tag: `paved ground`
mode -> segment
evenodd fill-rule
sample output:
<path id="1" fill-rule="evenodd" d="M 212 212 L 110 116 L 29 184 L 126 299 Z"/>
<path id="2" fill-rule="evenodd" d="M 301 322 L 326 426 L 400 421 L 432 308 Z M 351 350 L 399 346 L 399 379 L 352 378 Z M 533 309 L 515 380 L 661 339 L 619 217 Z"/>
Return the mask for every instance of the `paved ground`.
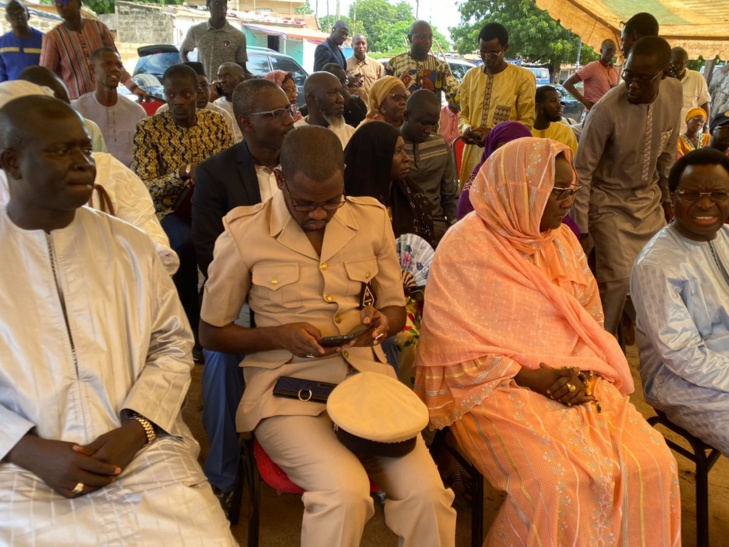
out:
<path id="1" fill-rule="evenodd" d="M 260 547 L 293 547 L 299 544 L 303 508 L 299 495 L 279 495 L 267 486 L 262 485 L 262 509 L 260 539 Z M 721 457 L 710 474 L 710 537 L 712 546 L 729 545 L 729 459 Z M 696 545 L 695 532 L 694 465 L 677 455 L 680 471 L 683 523 L 683 545 L 688 547 Z M 202 445 L 201 462 L 207 450 L 207 441 L 201 426 L 200 375 L 203 367 L 196 366 L 193 373 L 193 380 L 185 412 L 186 421 Z M 397 547 L 397 538 L 385 527 L 382 507 L 378 503 L 375 517 L 367 524 L 362 543 L 362 547 Z M 459 502 L 457 506 L 458 513 L 457 546 L 470 547 L 470 534 L 471 516 L 469 507 Z M 630 399 L 647 418 L 654 413 L 643 401 L 637 366 L 638 361 L 635 347 L 630 347 L 628 353 L 636 385 L 636 392 Z M 487 484 L 485 494 L 485 530 L 492 520 L 503 498 Z M 247 545 L 247 513 L 244 500 L 240 523 L 232 529 L 241 546 Z"/>

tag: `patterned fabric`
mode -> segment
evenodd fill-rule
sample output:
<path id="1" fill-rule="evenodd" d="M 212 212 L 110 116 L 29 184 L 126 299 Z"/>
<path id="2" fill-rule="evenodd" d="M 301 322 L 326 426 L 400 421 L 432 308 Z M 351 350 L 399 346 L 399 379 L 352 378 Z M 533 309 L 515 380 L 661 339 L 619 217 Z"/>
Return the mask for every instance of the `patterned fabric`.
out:
<path id="1" fill-rule="evenodd" d="M 179 169 L 188 164 L 195 165 L 233 145 L 232 136 L 229 126 L 219 114 L 208 110 L 197 110 L 197 124 L 189 128 L 178 127 L 169 111 L 140 120 L 134 138 L 133 151 L 134 159 L 132 168 L 147 185 L 155 205 L 156 213 L 160 219 L 170 213 L 180 192 L 186 184 L 179 175 Z"/>
<path id="2" fill-rule="evenodd" d="M 711 242 L 692 241 L 683 236 L 671 225 L 660 231 L 643 250 L 636 261 L 631 278 L 631 297 L 637 313 L 637 336 L 645 398 L 651 405 L 664 411 L 672 421 L 719 450 L 725 455 L 729 455 L 729 371 L 729 285 L 721 270 L 729 268 L 729 227 L 722 227 Z"/>
<path id="3" fill-rule="evenodd" d="M 694 150 L 708 146 L 711 138 L 711 135 L 707 133 L 698 133 L 698 146 L 694 146 L 693 142 L 689 139 L 688 135 L 684 133 L 679 137 L 678 144 L 678 156 L 679 158 L 688 153 Z"/>
<path id="4" fill-rule="evenodd" d="M 559 230 L 538 231 L 542 213 L 554 183 L 555 156 L 562 151 L 571 159 L 571 151 L 563 144 L 546 140 L 523 137 L 497 150 L 485 163 L 472 188 L 472 200 L 477 210 L 448 231 L 431 267 L 417 359 L 415 391 L 428 404 L 433 428 L 450 425 L 460 446 L 485 477 L 508 496 L 489 532 L 486 545 L 680 545 L 680 500 L 676 464 L 661 435 L 650 427 L 627 399 L 634 386 L 628 364 L 615 339 L 602 329 L 602 311 L 597 287 L 576 237 L 563 225 Z M 538 369 L 544 363 L 556 368 L 563 366 L 595 371 L 598 376 L 594 389 L 603 411 L 590 404 L 568 407 L 516 384 L 514 378 L 523 368 Z"/>
<path id="5" fill-rule="evenodd" d="M 427 89 L 438 94 L 444 93 L 449 104 L 459 105 L 459 84 L 453 75 L 447 62 L 436 59 L 433 55 L 428 55 L 424 61 L 419 61 L 412 58 L 409 52 L 394 57 L 389 60 L 385 74 L 399 78 L 411 93 L 420 89 Z"/>
<path id="6" fill-rule="evenodd" d="M 190 27 L 181 46 L 181 51 L 189 51 L 198 48 L 198 60 L 203 64 L 206 75 L 210 82 L 217 80 L 217 72 L 221 64 L 225 62 L 232 62 L 244 65 L 247 61 L 246 39 L 244 33 L 235 28 L 226 21 L 223 27 L 219 29 L 214 28 L 209 20 Z"/>
<path id="7" fill-rule="evenodd" d="M 47 68 L 59 76 L 63 81 L 68 90 L 69 97 L 72 101 L 84 94 L 95 90 L 95 83 L 90 64 L 91 55 L 97 48 L 108 47 L 117 50 L 108 27 L 99 21 L 84 19 L 81 31 L 72 31 L 67 29 L 62 22 L 44 36 L 40 60 L 40 65 Z M 130 88 L 134 83 L 127 71 L 122 69 L 121 82 Z"/>
<path id="8" fill-rule="evenodd" d="M 490 129 L 504 121 L 518 121 L 530 128 L 534 123 L 536 83 L 535 76 L 528 70 L 508 63 L 506 69 L 496 75 L 487 75 L 481 67 L 474 67 L 467 72 L 460 87 L 459 131 L 463 134 L 466 130 L 479 128 Z M 474 145 L 465 145 L 459 180 L 466 181 L 481 157 L 483 149 Z"/>
<path id="9" fill-rule="evenodd" d="M 39 64 L 43 36 L 42 32 L 34 28 L 30 27 L 30 34 L 25 38 L 19 39 L 10 31 L 0 37 L 0 82 L 17 79 L 20 72 L 27 67 Z"/>

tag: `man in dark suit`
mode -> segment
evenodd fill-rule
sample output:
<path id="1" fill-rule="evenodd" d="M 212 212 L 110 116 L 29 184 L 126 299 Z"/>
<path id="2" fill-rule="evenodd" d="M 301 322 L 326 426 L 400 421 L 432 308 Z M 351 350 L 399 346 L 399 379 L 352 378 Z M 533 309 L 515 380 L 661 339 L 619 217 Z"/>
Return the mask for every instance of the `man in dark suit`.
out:
<path id="1" fill-rule="evenodd" d="M 346 72 L 346 60 L 343 53 L 339 47 L 345 42 L 349 35 L 349 29 L 347 23 L 341 20 L 336 21 L 329 37 L 315 48 L 314 72 L 322 71 L 324 66 L 329 63 L 335 63 L 342 67 Z"/>
<path id="2" fill-rule="evenodd" d="M 255 205 L 266 201 L 279 191 L 273 171 L 279 164 L 280 147 L 286 133 L 293 128 L 292 108 L 286 95 L 275 83 L 261 79 L 243 81 L 235 88 L 232 99 L 236 120 L 244 136 L 243 141 L 199 164 L 196 169 L 196 188 L 193 196 L 192 221 L 192 235 L 200 269 L 207 279 L 207 269 L 212 260 L 215 241 L 223 231 L 222 217 L 235 207 Z M 234 418 L 244 389 L 242 371 L 238 365 L 244 356 L 204 350 L 205 363 L 202 380 L 203 400 L 203 424 L 209 439 L 210 450 L 204 466 L 205 472 L 227 515 L 230 508 L 238 464 L 239 448 Z"/>

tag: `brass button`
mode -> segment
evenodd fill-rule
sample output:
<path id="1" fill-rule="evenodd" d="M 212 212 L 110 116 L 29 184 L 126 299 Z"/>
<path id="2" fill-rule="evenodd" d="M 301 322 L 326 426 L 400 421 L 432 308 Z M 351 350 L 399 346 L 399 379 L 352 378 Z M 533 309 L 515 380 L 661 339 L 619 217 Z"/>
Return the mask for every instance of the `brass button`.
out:
<path id="1" fill-rule="evenodd" d="M 326 270 L 328 266 L 326 262 L 320 265 L 320 269 L 322 270 Z"/>
<path id="2" fill-rule="evenodd" d="M 332 302 L 336 299 L 331 295 L 325 295 L 325 300 L 328 302 Z"/>
<path id="3" fill-rule="evenodd" d="M 278 283 L 277 279 L 272 279 L 271 282 L 272 285 L 277 285 Z"/>
<path id="4" fill-rule="evenodd" d="M 341 323 L 341 317 L 337 315 L 337 316 L 334 317 L 335 324 L 336 323 L 338 324 Z"/>
<path id="5" fill-rule="evenodd" d="M 344 350 L 342 353 L 342 354 L 344 358 L 348 358 L 349 356 L 349 355 L 348 351 Z"/>
<path id="6" fill-rule="evenodd" d="M 365 277 L 367 279 L 371 278 L 370 277 L 370 272 L 368 272 L 370 271 L 366 272 Z"/>

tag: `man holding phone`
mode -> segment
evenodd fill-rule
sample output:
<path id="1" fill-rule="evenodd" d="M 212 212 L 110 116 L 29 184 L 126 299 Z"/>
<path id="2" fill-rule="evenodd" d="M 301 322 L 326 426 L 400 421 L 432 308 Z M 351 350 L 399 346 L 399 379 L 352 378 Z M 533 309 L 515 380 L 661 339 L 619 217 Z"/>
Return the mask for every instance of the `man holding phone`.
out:
<path id="1" fill-rule="evenodd" d="M 452 508 L 453 493 L 445 489 L 421 437 L 413 451 L 399 458 L 371 457 L 361 460 L 337 440 L 324 403 L 274 396 L 274 386 L 281 377 L 338 384 L 353 372 L 375 372 L 395 378 L 395 371 L 388 365 L 378 342 L 400 331 L 405 323 L 405 302 L 391 224 L 383 206 L 371 198 L 344 198 L 343 155 L 337 136 L 323 127 L 305 126 L 286 134 L 280 151 L 281 169 L 275 171 L 280 192 L 263 204 L 235 209 L 224 218 L 225 231 L 217 241 L 204 295 L 200 326 L 201 342 L 206 349 L 247 355 L 243 361 L 246 388 L 237 414 L 238 431 L 253 431 L 261 445 L 292 481 L 306 490 L 301 543 L 304 547 L 318 545 L 359 546 L 365 523 L 374 514 L 368 475 L 387 493 L 386 517 L 388 525 L 408 545 L 453 547 L 455 540 L 455 512 Z M 245 301 L 254 313 L 255 328 L 240 327 L 234 323 Z M 357 337 L 351 340 L 335 338 L 352 333 Z"/>

